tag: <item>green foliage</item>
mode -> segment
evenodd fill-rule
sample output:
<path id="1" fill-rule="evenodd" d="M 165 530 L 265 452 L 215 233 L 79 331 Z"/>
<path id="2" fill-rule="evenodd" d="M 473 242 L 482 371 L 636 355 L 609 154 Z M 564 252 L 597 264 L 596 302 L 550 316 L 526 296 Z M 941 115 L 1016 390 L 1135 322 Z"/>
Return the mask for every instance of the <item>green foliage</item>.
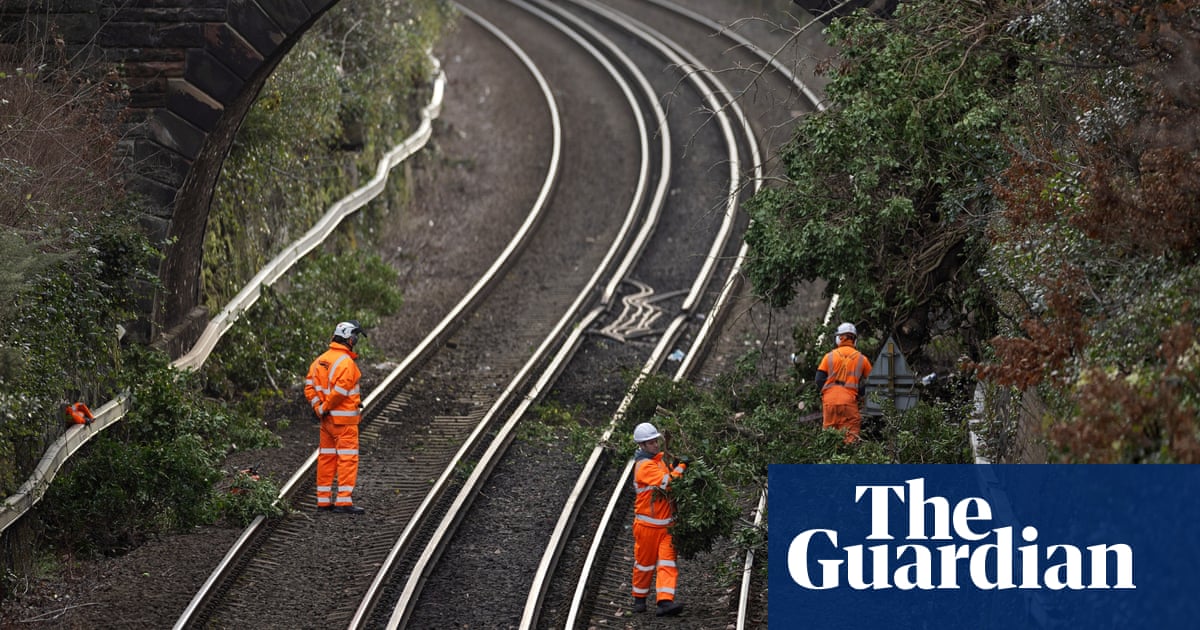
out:
<path id="1" fill-rule="evenodd" d="M 222 510 L 212 486 L 221 476 L 219 464 L 231 449 L 269 446 L 278 442 L 255 418 L 229 412 L 222 403 L 202 397 L 195 386 L 196 375 L 172 368 L 164 354 L 134 347 L 128 351 L 121 383 L 130 389 L 133 403 L 123 422 L 94 437 L 56 480 L 46 495 L 44 518 L 56 533 L 57 541 L 71 548 L 109 553 L 131 548 L 150 534 L 212 522 Z"/>
<path id="2" fill-rule="evenodd" d="M 328 149 L 339 132 L 338 114 L 341 92 L 336 71 L 336 57 L 315 37 L 305 37 L 271 76 L 242 125 L 216 187 L 205 235 L 203 281 L 211 310 L 216 311 L 285 246 L 299 238 L 327 209 L 330 203 L 353 189 L 340 157 Z"/>
<path id="3" fill-rule="evenodd" d="M 357 319 L 369 330 L 381 317 L 396 312 L 401 302 L 395 271 L 376 254 L 359 251 L 341 255 L 314 255 L 303 261 L 292 272 L 286 292 L 265 288 L 256 306 L 243 314 L 222 339 L 204 367 L 210 389 L 228 399 L 263 389 L 279 392 L 302 380 L 312 359 L 323 350 L 330 338 L 333 324 L 346 319 Z M 355 350 L 368 358 L 372 352 L 368 336 Z"/>
<path id="4" fill-rule="evenodd" d="M 591 455 L 601 437 L 602 427 L 592 426 L 583 419 L 583 405 L 577 405 L 571 408 L 566 408 L 556 401 L 545 401 L 531 409 L 533 416 L 523 420 L 518 428 L 518 437 L 523 440 L 549 446 L 561 445 L 578 461 L 582 463 Z"/>
<path id="5" fill-rule="evenodd" d="M 201 377 L 198 373 L 179 370 L 170 365 L 168 357 L 162 353 L 133 347 L 130 354 L 131 362 L 126 377 L 132 400 L 131 410 L 118 428 L 125 438 L 137 442 L 151 442 L 169 436 L 193 435 L 201 438 L 207 448 L 220 455 L 241 448 L 256 448 L 277 445 L 279 439 L 269 432 L 257 418 L 237 413 L 222 401 L 204 397 L 201 391 Z"/>
<path id="6" fill-rule="evenodd" d="M 204 244 L 203 291 L 210 310 L 217 311 L 272 257 L 307 231 L 332 204 L 373 176 L 380 156 L 409 132 L 420 105 L 418 94 L 428 84 L 430 72 L 425 52 L 447 24 L 450 6 L 442 0 L 388 1 L 341 3 L 318 21 L 274 71 L 244 121 L 216 186 Z M 371 203 L 386 206 L 395 200 L 385 196 Z M 401 187 L 396 176 L 388 179 L 393 192 Z"/>
<path id="7" fill-rule="evenodd" d="M 766 484 L 770 464 L 961 463 L 972 462 L 966 422 L 972 409 L 970 393 L 974 381 L 960 374 L 940 391 L 926 391 L 926 400 L 903 414 L 887 406 L 881 419 L 865 419 L 861 441 L 846 445 L 841 432 L 822 430 L 819 403 L 812 388 L 805 388 L 799 398 L 792 383 L 761 380 L 750 368 L 752 357 L 746 357 L 735 371 L 721 376 L 713 387 L 705 389 L 661 375 L 649 376 L 639 386 L 617 433 L 626 437 L 638 423 L 650 421 L 667 437 L 665 450 L 671 455 L 688 456 L 695 460 L 681 480 L 672 482 L 672 495 L 677 503 L 676 546 L 691 553 L 708 548 L 715 539 L 739 532 L 737 504 L 757 502 L 757 494 Z M 623 451 L 628 440 L 620 440 L 617 451 Z M 693 480 L 679 484 L 694 473 Z M 802 399 L 806 408 L 797 409 Z"/>
<path id="8" fill-rule="evenodd" d="M 755 291 L 777 307 L 790 303 L 800 282 L 828 279 L 827 291 L 841 295 L 841 307 L 852 321 L 870 321 L 887 331 L 905 324 L 922 340 L 932 320 L 947 319 L 959 323 L 965 303 L 981 301 L 972 279 L 981 250 L 983 221 L 992 204 L 987 180 L 1002 156 L 998 135 L 1006 119 L 1005 99 L 1011 90 L 1012 75 L 1007 71 L 1006 40 L 968 3 L 905 2 L 894 20 L 881 20 L 863 12 L 830 25 L 830 42 L 842 53 L 827 90 L 831 108 L 805 118 L 780 154 L 787 173 L 784 185 L 762 190 L 747 204 L 754 221 L 745 237 L 751 249 L 746 269 Z"/>
<path id="9" fill-rule="evenodd" d="M 709 551 L 716 540 L 729 537 L 733 530 L 733 525 L 739 515 L 739 510 L 731 494 L 727 492 L 716 474 L 701 459 L 690 463 L 682 476 L 672 481 L 667 492 L 676 507 L 676 520 L 672 530 L 673 543 L 679 556 L 685 559 L 692 559 L 697 553 Z"/>
<path id="10" fill-rule="evenodd" d="M 102 117 L 120 108 L 120 88 L 38 58 L 17 72 L 0 61 L 1 120 L 6 138 L 0 145 L 0 325 L 5 328 L 0 350 L 0 494 L 9 495 L 65 425 L 61 402 L 82 400 L 95 407 L 126 387 L 132 392 L 132 410 L 124 421 L 92 439 L 59 475 L 42 505 L 55 540 L 75 548 L 109 552 L 128 548 L 150 534 L 224 518 L 241 523 L 252 512 L 278 514 L 270 482 L 252 484 L 233 497 L 212 493 L 220 462 L 230 450 L 268 446 L 277 442 L 256 417 L 266 391 L 297 378 L 338 319 L 357 318 L 367 324 L 399 307 L 394 270 L 370 255 L 318 256 L 292 278 L 295 294 L 268 294 L 262 308 L 232 333 L 233 356 L 211 373 L 189 374 L 171 369 L 165 356 L 119 343 L 121 326 L 145 313 L 140 298 L 153 288 L 160 254 L 139 229 L 137 200 L 123 196 L 117 155 L 118 127 Z M 342 3 L 300 43 L 263 90 L 254 112 L 244 121 L 210 215 L 203 280 L 209 304 L 216 310 L 283 246 L 295 240 L 334 201 L 373 173 L 380 154 L 408 132 L 416 90 L 428 82 L 425 53 L 449 18 L 448 4 L 440 0 Z M 354 147 L 347 129 L 356 124 L 365 141 Z M 204 397 L 204 391 L 228 396 L 230 403 Z"/>
<path id="11" fill-rule="evenodd" d="M 319 26 L 323 38 L 337 49 L 344 95 L 340 115 L 346 141 L 360 134 L 370 153 L 372 147 L 382 150 L 404 134 L 411 124 L 412 99 L 418 95 L 428 77 L 428 61 L 426 53 L 452 17 L 451 4 L 442 0 L 385 0 L 335 8 Z M 359 164 L 374 171 L 372 162 Z"/>
<path id="12" fill-rule="evenodd" d="M 286 514 L 286 508 L 278 501 L 280 489 L 270 480 L 253 477 L 244 471 L 237 471 L 228 491 L 223 494 L 218 494 L 215 501 L 217 510 L 223 520 L 237 527 L 246 527 L 258 516 L 275 517 Z"/>
<path id="13" fill-rule="evenodd" d="M 212 516 L 211 485 L 218 477 L 212 456 L 194 435 L 180 435 L 148 443 L 139 443 L 123 440 L 106 432 L 89 443 L 87 456 L 73 460 L 71 468 L 59 477 L 51 487 L 44 502 L 44 520 L 56 534 L 57 541 L 70 548 L 110 553 L 130 549 L 151 533 L 207 522 Z"/>
<path id="14" fill-rule="evenodd" d="M 63 243 L 70 248 L 40 270 L 22 279 L 24 286 L 10 303 L 8 315 L 0 324 L 5 331 L 0 347 L 4 365 L 0 372 L 0 454 L 0 489 L 7 497 L 16 481 L 30 472 L 33 463 L 49 443 L 58 437 L 66 425 L 61 404 L 82 400 L 93 406 L 110 398 L 117 390 L 116 375 L 122 364 L 122 352 L 118 344 L 118 327 L 133 318 L 140 287 L 151 286 L 149 271 L 159 257 L 132 220 L 133 208 L 119 208 L 94 215 L 95 224 L 75 229 Z"/>

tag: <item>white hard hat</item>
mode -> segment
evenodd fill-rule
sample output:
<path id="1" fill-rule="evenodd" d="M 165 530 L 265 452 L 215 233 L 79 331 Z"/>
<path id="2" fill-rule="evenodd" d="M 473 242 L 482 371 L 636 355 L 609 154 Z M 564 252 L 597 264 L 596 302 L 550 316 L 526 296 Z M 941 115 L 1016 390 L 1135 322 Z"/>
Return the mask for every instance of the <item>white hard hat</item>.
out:
<path id="1" fill-rule="evenodd" d="M 358 321 L 354 320 L 348 320 L 337 324 L 333 333 L 333 337 L 340 337 L 345 339 L 349 339 L 354 336 L 359 335 L 367 336 L 365 331 L 361 327 Z"/>
<path id="2" fill-rule="evenodd" d="M 839 337 L 848 334 L 857 337 L 857 331 L 855 326 L 851 323 L 846 322 L 839 325 L 836 331 L 835 335 Z"/>
<path id="3" fill-rule="evenodd" d="M 660 437 L 660 433 L 654 425 L 648 422 L 645 422 L 638 425 L 635 429 L 633 435 L 634 441 L 639 444 L 648 441 L 656 439 Z"/>

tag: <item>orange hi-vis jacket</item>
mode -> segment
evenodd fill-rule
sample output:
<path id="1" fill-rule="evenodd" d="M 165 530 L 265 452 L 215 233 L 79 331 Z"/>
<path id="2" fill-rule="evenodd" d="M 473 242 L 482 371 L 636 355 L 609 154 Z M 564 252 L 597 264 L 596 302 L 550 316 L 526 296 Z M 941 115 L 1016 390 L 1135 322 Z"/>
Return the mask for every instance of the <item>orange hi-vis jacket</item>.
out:
<path id="1" fill-rule="evenodd" d="M 664 494 L 672 479 L 680 477 L 686 468 L 685 464 L 679 463 L 671 470 L 663 460 L 664 453 L 660 452 L 652 457 L 639 449 L 635 455 L 634 476 L 634 488 L 636 493 L 635 506 L 635 522 L 655 527 L 667 527 L 674 523 L 674 509 L 672 503 Z"/>
<path id="2" fill-rule="evenodd" d="M 318 357 L 311 365 L 305 381 L 305 394 L 318 418 L 330 420 L 334 424 L 359 424 L 361 417 L 361 399 L 359 385 L 361 373 L 354 360 L 358 357 L 349 347 L 337 342 L 331 342 L 327 351 Z"/>
<path id="3" fill-rule="evenodd" d="M 65 407 L 65 412 L 71 419 L 74 424 L 89 424 L 93 421 L 94 416 L 90 409 L 82 402 L 76 402 Z"/>
<path id="4" fill-rule="evenodd" d="M 845 340 L 836 348 L 824 356 L 817 371 L 823 371 L 828 375 L 821 392 L 823 402 L 827 405 L 856 404 L 864 381 L 870 374 L 872 366 L 869 360 L 855 348 L 852 340 Z"/>

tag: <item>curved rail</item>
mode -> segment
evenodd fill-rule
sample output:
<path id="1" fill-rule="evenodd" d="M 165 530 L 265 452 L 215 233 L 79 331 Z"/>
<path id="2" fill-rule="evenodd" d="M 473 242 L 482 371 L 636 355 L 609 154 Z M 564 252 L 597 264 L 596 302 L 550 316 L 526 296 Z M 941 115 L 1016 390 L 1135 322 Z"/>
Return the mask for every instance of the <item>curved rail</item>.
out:
<path id="1" fill-rule="evenodd" d="M 691 309 L 698 301 L 711 275 L 717 256 L 728 240 L 737 203 L 738 171 L 739 158 L 728 122 L 713 90 L 704 81 L 710 82 L 720 92 L 720 83 L 710 74 L 702 70 L 700 63 L 668 39 L 651 30 L 631 27 L 622 16 L 590 3 L 577 2 L 632 32 L 655 48 L 679 67 L 684 67 L 688 78 L 698 89 L 717 116 L 731 150 L 730 161 L 730 182 L 725 219 L 707 260 L 684 302 L 687 306 L 672 322 L 631 386 L 585 465 L 562 511 L 535 575 L 525 606 L 520 627 L 531 628 L 535 626 L 550 579 L 568 534 L 598 473 L 604 448 L 632 400 L 638 386 L 649 374 L 657 371 L 683 329 Z M 743 244 L 730 278 L 694 344 L 688 358 L 695 356 L 715 329 L 712 324 L 717 318 L 716 313 L 724 310 L 732 293 L 745 249 Z M 753 156 L 756 188 L 762 181 L 761 159 L 754 134 L 744 114 L 733 99 L 729 99 L 729 104 L 740 124 Z M 593 37 L 608 42 L 602 35 L 562 9 L 554 10 Z M 594 545 L 585 561 L 583 575 L 587 576 L 599 550 Z M 613 492 L 606 508 L 605 519 L 610 518 L 620 495 Z M 574 627 L 579 606 L 573 602 L 565 627 Z M 676 378 L 682 378 L 694 363 L 689 360 L 682 363 Z M 576 601 L 581 600 L 587 581 L 582 579 L 577 584 Z M 633 464 L 629 462 L 621 479 L 625 478 Z"/>
<path id="2" fill-rule="evenodd" d="M 438 60 L 429 56 L 436 74 L 430 101 L 421 111 L 421 120 L 415 132 L 384 155 L 377 166 L 375 175 L 369 182 L 332 205 L 313 228 L 273 259 L 210 321 L 191 350 L 171 364 L 178 369 L 196 369 L 206 360 L 220 339 L 233 325 L 241 314 L 252 306 L 260 296 L 262 287 L 272 285 L 298 261 L 327 238 L 344 218 L 358 210 L 383 190 L 391 170 L 425 146 L 432 134 L 432 121 L 440 115 L 446 79 Z M 73 425 L 49 447 L 28 479 L 0 507 L 0 534 L 18 520 L 40 500 L 65 462 L 92 437 L 122 419 L 130 409 L 131 404 L 127 391 L 99 407 L 92 425 Z"/>
<path id="3" fill-rule="evenodd" d="M 424 583 L 428 568 L 437 560 L 445 543 L 465 513 L 478 488 L 503 455 L 521 418 L 549 387 L 576 350 L 585 331 L 606 309 L 612 298 L 611 292 L 605 294 L 600 305 L 578 322 L 574 319 L 624 244 L 628 244 L 625 255 L 613 274 L 625 273 L 644 247 L 649 235 L 644 227 L 630 243 L 629 234 L 640 208 L 645 202 L 645 192 L 649 169 L 648 130 L 631 88 L 610 63 L 592 47 L 576 38 L 571 37 L 601 64 L 619 86 L 630 105 L 637 123 L 642 157 L 637 190 L 627 212 L 625 222 L 606 255 L 592 277 L 550 335 L 522 370 L 522 374 L 528 374 L 550 349 L 550 342 L 560 336 L 569 325 L 574 328 L 534 385 L 525 393 L 516 409 L 499 429 L 435 531 L 431 542 L 426 546 L 411 573 L 387 623 L 388 628 L 402 627 L 407 622 Z M 371 613 L 398 557 L 410 543 L 413 526 L 406 530 L 392 550 L 355 615 L 351 628 L 362 626 Z M 662 109 L 655 108 L 664 147 L 660 164 L 658 192 L 651 200 L 645 223 L 656 223 L 664 202 L 670 166 L 669 151 L 669 129 Z M 516 49 L 516 44 L 481 16 L 463 7 L 458 7 L 461 12 Z M 445 469 L 444 477 L 453 474 L 466 451 L 465 447 Z M 508 401 L 506 397 L 494 404 L 488 415 L 488 419 Z M 486 417 L 477 431 L 491 423 Z M 649 102 L 655 102 L 650 92 Z M 422 511 L 429 509 L 423 503 Z M 523 381 L 522 377 L 512 383 Z"/>
<path id="4" fill-rule="evenodd" d="M 700 64 L 693 58 L 685 60 L 679 53 L 681 47 L 663 44 L 667 39 L 659 34 L 635 26 L 618 13 L 600 4 L 586 0 L 570 0 L 574 4 L 584 7 L 596 14 L 625 28 L 655 49 L 677 67 L 684 68 L 685 76 L 690 80 L 714 113 L 726 142 L 732 146 L 734 142 L 733 132 L 726 117 L 722 115 L 716 96 L 704 81 L 695 81 L 689 68 L 700 69 Z M 730 183 L 719 238 L 715 239 L 702 267 L 681 307 L 684 312 L 692 312 L 710 280 L 721 251 L 732 233 L 736 212 L 736 202 L 740 162 L 736 151 L 731 154 L 728 166 Z M 610 285 L 609 292 L 616 290 Z"/>
<path id="5" fill-rule="evenodd" d="M 825 110 L 826 106 L 822 99 L 789 68 L 778 59 L 778 51 L 766 53 L 758 46 L 735 31 L 697 12 L 666 0 L 647 0 L 652 4 L 707 26 L 752 52 L 789 81 L 795 88 L 803 94 L 818 111 Z M 754 558 L 754 550 L 748 550 L 745 558 L 739 595 L 738 615 L 736 622 L 736 630 L 743 630 L 746 626 L 746 618 Z M 767 503 L 767 490 L 763 490 L 755 510 L 754 527 L 760 526 Z M 832 298 L 826 313 L 824 322 L 827 326 L 838 301 L 836 293 Z M 698 353 L 688 353 L 680 369 L 682 373 L 687 367 L 686 363 L 699 356 Z M 739 269 L 748 248 L 744 245 L 735 264 Z M 706 327 L 715 321 L 711 319 L 705 322 Z M 756 184 L 756 192 L 761 185 L 760 179 Z"/>
<path id="6" fill-rule="evenodd" d="M 607 530 L 632 467 L 632 460 L 626 464 L 610 497 L 585 561 L 570 609 L 566 627 L 575 627 L 587 586 L 587 577 L 592 573 L 603 532 Z M 678 381 L 686 377 L 702 354 L 702 350 L 721 318 L 738 284 L 738 271 L 745 258 L 747 246 L 743 244 L 735 261 L 729 280 L 713 308 L 713 315 L 707 318 L 691 349 L 685 356 L 674 378 Z M 811 91 L 772 55 L 768 58 L 759 48 L 735 33 L 729 32 L 718 24 L 689 10 L 679 9 L 659 0 L 650 0 L 656 5 L 671 9 L 677 13 L 711 27 L 750 49 L 766 61 L 802 93 L 819 109 L 822 105 Z M 737 629 L 744 628 L 754 555 L 750 550 L 745 558 L 738 607 Z M 532 591 L 522 628 L 533 627 L 540 602 L 535 603 Z M 751 146 L 755 153 L 754 191 L 760 190 L 763 179 L 756 141 L 751 140 Z M 761 523 L 767 495 L 764 491 L 755 510 L 755 525 Z M 748 121 L 738 108 L 738 117 L 748 137 L 753 138 Z M 572 494 L 571 501 L 579 500 L 581 493 Z M 730 98 L 729 106 L 737 108 L 736 100 Z M 623 413 L 628 398 L 617 413 Z M 549 576 L 539 575 L 537 580 L 545 580 Z M 697 62 L 692 67 L 700 67 Z M 709 80 L 717 81 L 709 75 Z"/>
<path id="7" fill-rule="evenodd" d="M 530 212 L 512 239 L 488 269 L 464 296 L 438 324 L 363 401 L 365 415 L 375 408 L 389 392 L 413 373 L 417 366 L 451 335 L 457 322 L 461 321 L 469 310 L 475 307 L 515 258 L 521 247 L 525 244 L 544 213 L 555 184 L 561 163 L 562 130 L 555 100 L 544 79 L 533 65 L 526 65 L 541 87 L 551 115 L 553 146 L 546 177 Z M 259 516 L 247 527 L 197 593 L 174 625 L 177 630 L 191 625 L 218 585 L 226 579 L 266 521 L 265 517 Z M 280 491 L 279 501 L 287 500 L 295 491 L 301 480 L 311 475 L 319 453 L 315 449 Z M 523 53 L 517 56 L 525 59 Z"/>

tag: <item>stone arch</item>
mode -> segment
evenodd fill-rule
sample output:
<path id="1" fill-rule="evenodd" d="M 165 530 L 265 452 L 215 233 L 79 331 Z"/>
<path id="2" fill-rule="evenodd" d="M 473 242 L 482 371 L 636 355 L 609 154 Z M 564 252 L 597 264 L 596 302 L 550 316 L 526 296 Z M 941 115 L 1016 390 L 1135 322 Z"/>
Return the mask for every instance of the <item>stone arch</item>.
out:
<path id="1" fill-rule="evenodd" d="M 39 25 L 42 33 L 51 24 L 70 51 L 93 47 L 103 61 L 119 63 L 121 79 L 131 88 L 127 109 L 129 129 L 122 150 L 127 162 L 127 187 L 149 199 L 150 209 L 142 218 L 142 227 L 153 240 L 169 242 L 160 269 L 162 288 L 146 298 L 145 319 L 133 332 L 146 341 L 158 341 L 174 356 L 189 347 L 206 323 L 207 315 L 200 302 L 200 269 L 203 240 L 213 188 L 240 124 L 267 78 L 304 32 L 339 0 L 7 0 L 0 8 L 0 25 Z"/>

